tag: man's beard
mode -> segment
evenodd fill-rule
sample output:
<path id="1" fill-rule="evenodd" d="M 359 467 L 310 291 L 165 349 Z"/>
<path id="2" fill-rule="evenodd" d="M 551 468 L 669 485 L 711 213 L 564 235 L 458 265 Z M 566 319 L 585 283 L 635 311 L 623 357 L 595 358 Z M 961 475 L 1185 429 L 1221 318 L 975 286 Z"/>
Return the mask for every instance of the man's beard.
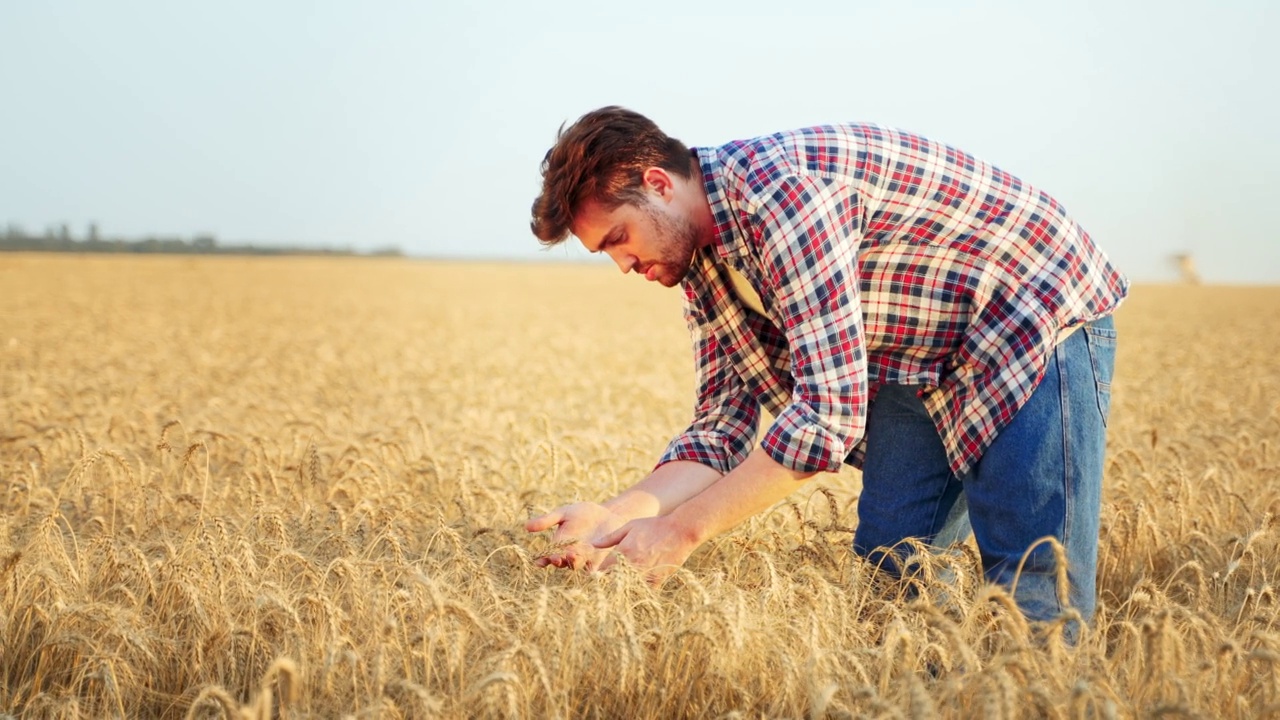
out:
<path id="1" fill-rule="evenodd" d="M 656 278 L 663 286 L 672 287 L 681 283 L 691 269 L 693 258 L 698 248 L 698 232 L 693 223 L 685 216 L 664 213 L 646 204 L 644 210 L 651 220 L 656 231 L 655 236 L 661 239 L 664 244 L 654 262 L 661 265 L 660 273 Z"/>

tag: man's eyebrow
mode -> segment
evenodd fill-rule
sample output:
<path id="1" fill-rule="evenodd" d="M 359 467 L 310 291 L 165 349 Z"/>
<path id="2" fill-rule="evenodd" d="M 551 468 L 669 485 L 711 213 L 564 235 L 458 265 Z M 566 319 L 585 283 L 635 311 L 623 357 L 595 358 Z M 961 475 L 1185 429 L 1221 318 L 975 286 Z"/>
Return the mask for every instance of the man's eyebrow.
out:
<path id="1" fill-rule="evenodd" d="M 615 225 L 608 231 L 602 239 L 600 245 L 590 251 L 594 254 L 600 252 L 605 246 L 618 239 L 618 237 L 622 231 L 621 225 Z"/>

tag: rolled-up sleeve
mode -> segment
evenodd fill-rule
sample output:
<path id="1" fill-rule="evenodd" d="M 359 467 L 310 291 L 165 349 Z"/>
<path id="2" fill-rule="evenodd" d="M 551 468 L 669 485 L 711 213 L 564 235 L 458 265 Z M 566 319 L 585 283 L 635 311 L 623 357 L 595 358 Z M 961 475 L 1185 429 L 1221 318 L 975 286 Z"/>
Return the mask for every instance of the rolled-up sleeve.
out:
<path id="1" fill-rule="evenodd" d="M 795 384 L 790 403 L 777 417 L 762 439 L 762 448 L 779 464 L 799 472 L 838 471 L 847 455 L 865 433 L 868 380 L 857 272 L 857 252 L 861 230 L 859 199 L 840 184 L 830 180 L 804 176 L 786 176 L 771 184 L 768 191 L 759 195 L 751 209 L 763 251 L 764 274 L 774 300 L 774 320 L 784 332 L 790 349 L 792 374 Z"/>
<path id="2" fill-rule="evenodd" d="M 759 420 L 759 404 L 749 393 L 744 383 L 720 346 L 713 332 L 702 321 L 696 310 L 686 300 L 685 317 L 693 340 L 697 395 L 693 422 L 684 432 L 672 440 L 657 466 L 676 460 L 694 461 L 726 474 L 744 460 L 753 445 Z"/>

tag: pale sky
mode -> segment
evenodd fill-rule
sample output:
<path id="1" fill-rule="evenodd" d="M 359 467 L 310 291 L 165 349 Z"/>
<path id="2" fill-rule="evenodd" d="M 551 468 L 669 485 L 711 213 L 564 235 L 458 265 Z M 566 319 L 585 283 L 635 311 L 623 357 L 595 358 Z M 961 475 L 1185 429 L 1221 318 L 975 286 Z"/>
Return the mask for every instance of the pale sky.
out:
<path id="1" fill-rule="evenodd" d="M 626 3 L 613 12 L 582 2 L 88 2 L 0 0 L 0 224 L 17 223 L 33 234 L 66 221 L 78 237 L 92 221 L 108 236 L 215 234 L 222 243 L 399 246 L 412 255 L 578 260 L 587 256 L 578 246 L 542 251 L 528 229 L 529 207 L 539 188 L 538 164 L 560 124 L 600 105 L 621 104 L 646 114 L 689 145 L 706 145 L 818 123 L 863 119 L 911 130 L 974 153 L 1056 196 L 1130 277 L 1139 281 L 1174 279 L 1170 254 L 1190 251 L 1209 282 L 1280 283 L 1280 225 L 1270 213 L 1280 188 L 1280 12 L 1274 2 L 932 2 L 768 3 L 748 1 Z"/>

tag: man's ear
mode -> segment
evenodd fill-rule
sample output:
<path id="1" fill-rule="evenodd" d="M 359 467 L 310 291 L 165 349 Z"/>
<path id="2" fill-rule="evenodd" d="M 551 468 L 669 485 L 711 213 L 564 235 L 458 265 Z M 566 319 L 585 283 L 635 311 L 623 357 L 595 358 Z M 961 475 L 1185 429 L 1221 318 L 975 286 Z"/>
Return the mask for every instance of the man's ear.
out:
<path id="1" fill-rule="evenodd" d="M 646 189 L 654 192 L 660 196 L 663 200 L 669 200 L 673 197 L 674 187 L 672 179 L 669 173 L 663 169 L 657 166 L 648 168 L 643 174 L 641 178 Z"/>

